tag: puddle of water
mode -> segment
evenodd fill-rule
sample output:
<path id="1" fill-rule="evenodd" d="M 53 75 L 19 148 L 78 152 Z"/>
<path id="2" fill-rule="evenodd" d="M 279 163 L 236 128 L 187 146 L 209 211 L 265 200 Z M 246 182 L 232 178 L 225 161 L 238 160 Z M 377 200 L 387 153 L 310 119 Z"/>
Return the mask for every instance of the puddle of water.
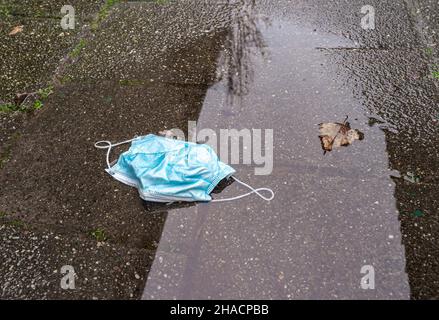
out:
<path id="1" fill-rule="evenodd" d="M 198 122 L 198 129 L 208 128 L 218 131 L 225 128 L 244 129 L 274 129 L 274 172 L 267 176 L 255 176 L 252 167 L 237 165 L 239 178 L 255 186 L 268 186 L 276 192 L 275 201 L 264 204 L 260 199 L 250 198 L 226 204 L 204 204 L 189 208 L 170 210 L 156 257 L 145 288 L 144 298 L 225 299 L 332 299 L 338 298 L 369 299 L 409 298 L 408 280 L 405 271 L 405 257 L 394 194 L 395 186 L 390 177 L 385 135 L 379 128 L 368 126 L 369 118 L 350 88 L 342 86 L 334 75 L 336 66 L 332 65 L 324 52 L 316 48 L 353 47 L 352 43 L 337 36 L 319 33 L 271 16 L 269 23 L 252 19 L 254 13 L 250 13 L 232 27 L 229 36 L 232 46 L 225 45 L 226 50 L 218 65 L 223 79 L 209 88 Z M 335 150 L 324 157 L 318 136 L 318 124 L 324 122 L 342 122 L 348 114 L 352 127 L 365 133 L 365 141 L 357 141 L 350 147 Z M 363 290 L 360 285 L 362 267 L 372 265 L 376 272 L 376 290 Z M 244 190 L 233 184 L 218 197 L 235 196 Z M 237 93 L 246 93 L 238 98 Z"/>

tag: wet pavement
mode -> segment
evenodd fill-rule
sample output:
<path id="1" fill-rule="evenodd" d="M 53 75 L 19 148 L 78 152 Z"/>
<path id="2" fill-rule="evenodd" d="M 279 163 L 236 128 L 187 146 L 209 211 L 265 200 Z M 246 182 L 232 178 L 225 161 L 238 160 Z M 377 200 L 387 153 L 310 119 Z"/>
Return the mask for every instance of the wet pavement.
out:
<path id="1" fill-rule="evenodd" d="M 32 115 L 19 126 L 5 165 L 0 171 L 1 264 L 0 268 L 1 298 L 51 298 L 238 299 L 430 299 L 439 297 L 438 206 L 438 81 L 430 75 L 437 56 L 437 12 L 432 1 L 371 1 L 377 12 L 377 30 L 367 32 L 361 28 L 361 1 L 244 1 L 208 2 L 194 6 L 192 1 L 172 2 L 162 5 L 139 1 L 117 4 L 95 31 L 82 31 L 67 43 L 86 39 L 78 59 L 64 60 L 62 67 L 52 67 L 56 86 L 43 109 Z M 255 165 L 235 165 L 238 177 L 254 186 L 272 187 L 277 197 L 269 204 L 256 197 L 228 203 L 166 206 L 140 202 L 136 191 L 119 184 L 104 173 L 104 156 L 92 147 L 96 140 L 119 141 L 176 127 L 188 131 L 188 121 L 197 121 L 197 129 L 274 129 L 274 162 L 272 175 L 255 176 Z M 324 155 L 319 140 L 318 123 L 341 122 L 348 116 L 352 127 L 364 133 L 366 139 Z M 58 270 L 66 263 L 76 267 L 78 290 L 68 292 L 59 288 Z M 375 290 L 363 290 L 360 285 L 363 266 L 375 267 Z M 2 139 L 11 140 L 11 114 L 2 117 Z M 235 183 L 214 198 L 232 197 L 245 191 Z M 5 102 L 16 90 L 27 89 L 17 81 L 16 86 L 2 87 L 1 97 Z M 21 74 L 22 67 L 2 62 L 3 74 Z M 96 229 L 104 229 L 108 238 L 102 243 L 89 235 Z M 37 264 L 41 267 L 31 276 L 24 272 Z M 109 277 L 108 269 L 119 277 Z M 50 77 L 41 74 L 42 83 Z M 409 182 L 410 173 L 418 178 Z"/>
<path id="2" fill-rule="evenodd" d="M 431 242 L 423 247 L 415 244 L 418 253 L 424 253 L 423 268 L 411 269 L 420 262 L 413 251 L 414 237 L 436 239 L 434 232 L 426 233 L 418 224 L 434 223 L 437 187 L 431 178 L 438 170 L 432 167 L 437 160 L 437 128 L 431 118 L 437 109 L 437 97 L 433 82 L 422 73 L 426 66 L 413 30 L 403 27 L 400 33 L 369 39 L 350 30 L 350 36 L 345 36 L 343 26 L 336 26 L 330 17 L 329 26 L 316 28 L 307 21 L 298 24 L 294 5 L 259 3 L 251 14 L 252 21 L 248 22 L 245 11 L 234 23 L 249 24 L 248 31 L 260 36 L 260 47 L 245 42 L 246 36 L 235 30 L 229 34 L 229 41 L 240 42 L 241 52 L 232 53 L 244 60 L 218 66 L 222 70 L 248 70 L 249 83 L 243 91 L 242 74 L 234 81 L 222 81 L 209 88 L 198 122 L 198 129 L 210 128 L 218 131 L 223 128 L 274 128 L 274 173 L 266 177 L 254 176 L 252 168 L 238 167 L 239 177 L 256 186 L 268 186 L 276 191 L 276 199 L 268 205 L 255 198 L 224 205 L 204 205 L 169 212 L 156 257 L 145 288 L 144 299 L 406 299 L 410 297 L 430 298 L 437 297 L 435 245 Z M 316 135 L 316 125 L 321 122 L 342 121 L 348 114 L 352 125 L 365 133 L 365 141 L 324 156 Z M 411 187 L 415 189 L 426 189 L 422 206 L 429 216 L 417 217 L 409 215 L 417 209 L 403 198 L 397 198 L 399 191 Z M 371 291 L 360 288 L 361 270 L 367 264 L 376 269 L 376 289 Z M 412 186 L 400 176 L 410 170 L 422 171 L 425 181 L 417 188 Z M 400 137 L 400 131 L 418 131 L 426 140 L 405 135 L 399 147 L 389 148 L 389 136 Z M 391 162 L 395 152 L 413 152 L 405 165 Z M 432 156 L 422 170 L 414 159 L 421 149 L 424 157 Z M 388 4 L 387 13 L 398 12 L 402 22 L 410 19 L 397 9 L 400 4 Z M 238 195 L 242 190 L 233 186 L 222 193 L 224 197 Z M 401 89 L 401 97 L 386 91 L 390 85 Z M 376 118 L 381 119 L 381 125 L 372 125 Z M 318 19 L 322 22 L 316 6 L 314 10 Z M 236 97 L 237 92 L 245 92 L 244 97 Z M 424 107 L 425 113 L 419 113 L 419 105 Z M 400 220 L 405 221 L 405 228 L 401 229 Z M 330 8 L 341 8 L 332 2 Z M 406 83 L 410 76 L 415 83 Z M 427 144 L 426 149 L 419 146 L 423 142 Z"/>

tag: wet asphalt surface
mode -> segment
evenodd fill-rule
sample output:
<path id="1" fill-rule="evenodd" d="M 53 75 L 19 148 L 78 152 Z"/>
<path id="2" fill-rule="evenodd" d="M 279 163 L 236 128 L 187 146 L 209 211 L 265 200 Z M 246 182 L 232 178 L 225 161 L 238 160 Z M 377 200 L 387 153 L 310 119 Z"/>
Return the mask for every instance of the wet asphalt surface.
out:
<path id="1" fill-rule="evenodd" d="M 117 4 L 96 30 L 78 29 L 64 42 L 54 39 L 55 49 L 44 64 L 29 51 L 20 53 L 30 60 L 9 57 L 2 65 L 2 101 L 9 101 L 16 91 L 36 90 L 54 77 L 55 88 L 42 110 L 30 115 L 0 115 L 2 157 L 7 149 L 8 158 L 0 172 L 1 298 L 53 298 L 236 299 L 434 299 L 439 297 L 438 206 L 438 81 L 430 74 L 437 58 L 438 3 L 431 1 L 371 1 L 377 12 L 377 30 L 367 32 L 361 28 L 361 1 L 239 1 L 229 3 L 208 2 L 195 6 L 189 1 L 159 5 L 140 1 Z M 188 130 L 188 121 L 197 121 L 197 129 L 274 129 L 274 163 L 272 175 L 255 176 L 254 165 L 235 165 L 239 178 L 253 185 L 273 188 L 277 197 L 268 204 L 255 197 L 228 203 L 166 206 L 140 202 L 136 191 L 115 182 L 103 172 L 104 155 L 92 147 L 95 141 L 105 139 L 117 141 L 173 128 Z M 318 123 L 343 121 L 347 115 L 352 126 L 364 133 L 366 139 L 324 155 L 318 137 Z M 59 288 L 59 269 L 67 263 L 76 268 L 78 289 L 69 292 Z M 10 39 L 5 32 L 25 18 L 17 14 L 2 22 L 1 37 L 17 47 L 33 37 Z M 375 290 L 365 290 L 360 287 L 361 269 L 366 264 L 375 267 Z M 79 37 L 87 42 L 76 59 L 63 59 Z M 231 197 L 244 191 L 234 183 L 214 198 Z M 40 78 L 30 77 L 19 63 L 44 69 Z M 106 241 L 97 241 L 90 234 L 98 228 L 106 231 Z M 98 12 L 98 0 L 86 12 Z M 420 178 L 414 182 L 406 178 L 411 173 Z M 28 12 L 19 4 L 16 10 Z"/>

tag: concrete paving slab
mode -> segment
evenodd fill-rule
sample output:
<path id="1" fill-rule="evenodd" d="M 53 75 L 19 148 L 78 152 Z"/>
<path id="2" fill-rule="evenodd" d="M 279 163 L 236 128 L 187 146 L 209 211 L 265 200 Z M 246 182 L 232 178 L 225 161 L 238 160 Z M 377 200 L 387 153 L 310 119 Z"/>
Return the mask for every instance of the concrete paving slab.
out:
<path id="1" fill-rule="evenodd" d="M 36 0 L 25 5 L 20 1 L 7 1 L 2 7 L 8 14 L 2 13 L 0 21 L 0 48 L 3 58 L 0 67 L 0 100 L 5 103 L 10 102 L 17 93 L 32 92 L 45 87 L 51 82 L 52 77 L 60 62 L 76 45 L 78 41 L 78 34 L 86 24 L 90 23 L 98 11 L 102 1 L 79 1 L 71 4 L 77 7 L 76 27 L 72 30 L 63 30 L 60 24 L 62 1 L 53 2 Z M 23 31 L 14 35 L 8 35 L 14 27 L 23 25 Z"/>
<path id="2" fill-rule="evenodd" d="M 142 253 L 143 269 L 139 274 L 146 274 L 152 258 L 149 253 L 154 251 L 159 241 L 168 208 L 163 206 L 144 205 L 136 191 L 113 180 L 105 171 L 105 153 L 94 148 L 94 143 L 99 140 L 119 141 L 175 127 L 186 128 L 188 119 L 197 119 L 210 79 L 214 78 L 217 49 L 216 37 L 197 35 L 199 49 L 194 53 L 191 46 L 170 48 L 159 60 L 139 60 L 138 57 L 148 57 L 150 50 L 149 38 L 139 38 L 139 51 L 134 55 L 124 55 L 122 60 L 139 72 L 125 76 L 109 68 L 113 76 L 93 78 L 93 74 L 100 75 L 102 64 L 83 64 L 87 59 L 87 49 L 98 52 L 110 62 L 114 56 L 96 49 L 110 46 L 129 48 L 132 39 L 127 38 L 125 44 L 111 40 L 114 29 L 101 27 L 87 42 L 84 50 L 62 76 L 76 74 L 55 88 L 54 93 L 45 102 L 44 108 L 34 114 L 25 127 L 11 150 L 9 160 L 1 171 L 2 187 L 0 207 L 10 218 L 46 230 L 62 230 L 88 238 L 93 230 L 104 230 L 109 246 L 132 248 Z M 112 286 L 103 278 L 94 283 L 95 293 L 89 291 L 82 296 L 108 298 L 120 297 L 131 298 L 132 291 L 115 294 L 119 285 L 116 281 Z M 183 63 L 187 76 L 195 80 L 190 83 L 174 77 L 182 71 L 173 70 L 174 78 L 163 82 L 150 80 L 155 77 L 151 72 L 160 60 L 160 66 L 171 70 L 176 63 Z M 129 21 L 130 6 L 124 11 L 116 7 L 114 11 L 113 24 L 121 22 L 126 24 L 126 28 L 139 28 L 138 21 L 148 28 L 150 22 L 146 19 Z M 12 271 L 7 275 L 20 283 L 21 276 L 18 271 Z M 22 295 L 17 290 L 4 293 L 8 298 Z M 54 290 L 49 296 L 65 298 L 59 291 Z M 96 254 L 91 251 L 89 256 L 82 257 L 80 261 L 90 260 Z M 121 257 L 130 261 L 138 258 L 121 253 Z M 48 247 L 48 253 L 58 257 L 58 252 Z M 126 280 L 122 286 L 132 287 L 132 280 Z M 3 247 L 5 254 L 9 254 L 13 247 Z M 18 257 L 14 256 L 8 264 L 16 264 Z M 113 158 L 124 149 L 119 147 Z M 108 287 L 106 292 L 101 291 L 101 287 Z M 131 19 L 140 19 L 137 14 Z M 193 76 L 188 71 L 193 69 Z M 40 263 L 36 260 L 29 263 Z"/>
<path id="3" fill-rule="evenodd" d="M 3 299 L 91 299 L 137 299 L 142 291 L 146 272 L 153 258 L 154 252 L 143 249 L 136 249 L 105 243 L 100 244 L 95 240 L 64 230 L 53 231 L 48 229 L 40 230 L 9 218 L 2 218 L 0 229 L 1 249 L 0 280 L 1 284 L 0 295 Z M 74 288 L 68 289 L 62 289 L 61 282 L 68 272 L 62 271 L 63 266 L 73 267 L 72 271 L 75 275 Z"/>

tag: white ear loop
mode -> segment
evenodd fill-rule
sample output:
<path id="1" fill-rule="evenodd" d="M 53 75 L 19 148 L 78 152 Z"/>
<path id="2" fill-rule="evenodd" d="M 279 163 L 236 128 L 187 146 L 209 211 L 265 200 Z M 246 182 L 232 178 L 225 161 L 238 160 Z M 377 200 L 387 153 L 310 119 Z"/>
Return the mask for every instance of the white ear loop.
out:
<path id="1" fill-rule="evenodd" d="M 253 194 L 257 194 L 259 197 L 268 202 L 272 201 L 275 197 L 275 193 L 271 189 L 267 188 L 260 188 L 256 189 L 249 185 L 243 182 L 236 178 L 236 177 L 232 176 L 233 179 L 240 184 L 251 190 L 251 192 L 235 197 L 223 199 L 216 199 L 211 201 L 214 202 L 227 202 L 241 199 L 249 196 Z M 271 194 L 271 196 L 267 197 L 260 193 L 261 192 L 267 192 Z"/>
<path id="2" fill-rule="evenodd" d="M 110 157 L 111 151 L 113 148 L 118 146 L 130 143 L 137 139 L 138 138 L 135 138 L 133 139 L 114 144 L 109 141 L 100 141 L 95 143 L 95 148 L 100 149 L 108 149 L 107 151 L 106 160 L 108 168 L 109 169 L 111 169 Z"/>

